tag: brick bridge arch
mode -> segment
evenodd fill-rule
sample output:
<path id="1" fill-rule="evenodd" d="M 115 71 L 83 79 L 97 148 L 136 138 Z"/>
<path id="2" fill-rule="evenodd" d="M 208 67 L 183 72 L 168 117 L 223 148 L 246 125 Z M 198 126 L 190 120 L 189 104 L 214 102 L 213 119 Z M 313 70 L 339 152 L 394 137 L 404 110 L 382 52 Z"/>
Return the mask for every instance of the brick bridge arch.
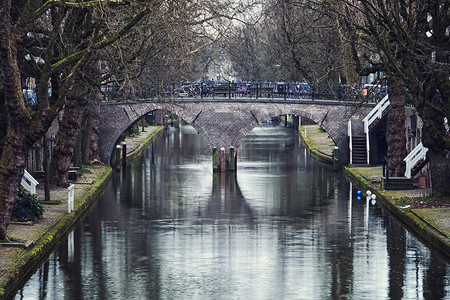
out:
<path id="1" fill-rule="evenodd" d="M 368 107 L 357 107 L 349 105 L 342 105 L 337 102 L 329 103 L 319 103 L 312 101 L 305 101 L 301 103 L 297 101 L 263 102 L 215 100 L 213 101 L 182 101 L 160 102 L 154 101 L 118 103 L 114 102 L 103 102 L 101 106 L 99 136 L 99 147 L 100 157 L 103 162 L 109 163 L 115 146 L 121 139 L 124 132 L 139 119 L 151 111 L 164 109 L 180 117 L 191 125 L 200 133 L 211 148 L 215 147 L 219 149 L 223 147 L 228 150 L 232 145 L 237 151 L 245 136 L 262 122 L 274 116 L 288 114 L 309 118 L 322 126 L 340 149 L 340 161 L 344 164 L 348 163 L 347 125 L 350 118 L 362 120 L 372 108 Z"/>

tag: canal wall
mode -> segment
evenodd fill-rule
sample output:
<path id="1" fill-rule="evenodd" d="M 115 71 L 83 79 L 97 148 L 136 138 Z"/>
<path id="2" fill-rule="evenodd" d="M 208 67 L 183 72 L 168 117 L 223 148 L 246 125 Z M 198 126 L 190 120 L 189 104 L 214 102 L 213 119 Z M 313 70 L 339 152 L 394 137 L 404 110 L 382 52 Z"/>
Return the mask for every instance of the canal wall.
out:
<path id="1" fill-rule="evenodd" d="M 8 230 L 9 237 L 16 242 L 10 243 L 0 243 L 0 299 L 9 299 L 23 282 L 28 279 L 48 255 L 90 209 L 111 179 L 112 170 L 109 165 L 101 165 L 85 166 L 85 174 L 81 176 L 80 182 L 75 182 L 75 190 L 74 209 L 70 215 L 67 211 L 67 189 L 55 188 L 50 191 L 51 199 L 58 204 L 50 205 L 45 205 L 44 219 L 38 221 L 32 225 L 25 225 L 11 224 Z M 130 137 L 125 140 L 128 147 L 127 160 L 133 159 L 143 152 L 159 135 L 163 133 L 164 127 L 147 127 L 147 131 L 134 137 Z"/>
<path id="2" fill-rule="evenodd" d="M 309 154 L 313 158 L 318 161 L 331 165 L 333 164 L 332 152 L 335 145 L 333 141 L 328 136 L 325 132 L 320 132 L 320 126 L 316 124 L 312 125 L 299 126 L 299 132 L 301 137 L 302 143 Z"/>
<path id="3" fill-rule="evenodd" d="M 381 169 L 378 167 L 359 167 L 347 166 L 343 168 L 345 175 L 361 190 L 369 190 L 376 195 L 377 203 L 394 215 L 421 240 L 431 247 L 437 250 L 448 259 L 450 259 L 450 232 L 444 228 L 439 228 L 429 219 L 423 214 L 419 212 L 430 208 L 413 209 L 410 205 L 403 204 L 416 201 L 426 201 L 427 197 L 423 190 L 418 189 L 392 192 L 381 189 Z M 330 147 L 323 142 L 327 137 L 326 132 L 317 132 L 318 126 L 317 124 L 315 130 L 318 134 L 311 134 L 315 131 L 305 131 L 303 127 L 299 129 L 302 141 L 311 156 L 319 161 L 332 164 L 331 155 L 327 154 Z M 450 225 L 450 215 L 446 214 L 440 222 Z"/>

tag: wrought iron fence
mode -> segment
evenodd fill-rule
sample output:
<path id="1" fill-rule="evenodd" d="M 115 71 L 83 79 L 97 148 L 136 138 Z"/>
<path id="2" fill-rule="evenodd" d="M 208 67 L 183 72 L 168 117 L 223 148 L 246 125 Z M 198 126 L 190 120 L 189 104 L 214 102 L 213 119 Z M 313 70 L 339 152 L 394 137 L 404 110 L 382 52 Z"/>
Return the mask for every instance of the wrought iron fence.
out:
<path id="1" fill-rule="evenodd" d="M 197 98 L 231 98 L 235 99 L 239 98 L 258 99 L 262 98 L 267 99 L 302 99 L 314 101 L 317 100 L 326 100 L 348 102 L 371 103 L 378 103 L 387 93 L 386 88 L 381 86 L 371 85 L 354 86 L 350 85 L 326 85 L 302 83 L 268 82 L 220 81 L 206 81 L 202 82 L 190 82 L 174 83 L 163 86 L 146 88 L 146 90 L 141 90 L 132 92 L 120 91 L 116 88 L 110 86 L 102 89 L 103 93 L 106 98 L 148 99 L 161 98 L 178 98 L 182 99 Z"/>

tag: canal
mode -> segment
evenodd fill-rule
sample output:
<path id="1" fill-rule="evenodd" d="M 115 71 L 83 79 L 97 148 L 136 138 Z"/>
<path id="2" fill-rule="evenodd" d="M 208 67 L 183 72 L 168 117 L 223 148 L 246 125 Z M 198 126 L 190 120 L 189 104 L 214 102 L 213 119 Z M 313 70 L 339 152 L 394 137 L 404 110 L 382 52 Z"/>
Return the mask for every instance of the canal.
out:
<path id="1" fill-rule="evenodd" d="M 238 153 L 238 170 L 236 174 L 212 174 L 211 151 L 192 127 L 171 128 L 152 145 L 143 156 L 130 163 L 126 170 L 115 173 L 111 182 L 93 209 L 16 294 L 15 299 L 445 299 L 450 297 L 450 264 L 437 253 L 426 247 L 377 204 L 364 198 L 358 200 L 356 188 L 341 174 L 311 159 L 303 148 L 296 130 L 268 125 L 253 130 L 246 138 Z"/>

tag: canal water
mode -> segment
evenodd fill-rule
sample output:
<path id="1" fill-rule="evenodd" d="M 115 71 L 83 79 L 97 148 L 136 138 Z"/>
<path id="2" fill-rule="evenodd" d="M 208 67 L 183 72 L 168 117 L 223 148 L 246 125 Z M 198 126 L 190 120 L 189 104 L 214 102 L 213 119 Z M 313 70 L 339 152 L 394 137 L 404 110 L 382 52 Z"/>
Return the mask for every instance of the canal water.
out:
<path id="1" fill-rule="evenodd" d="M 191 126 L 183 126 L 179 129 L 171 128 L 152 145 L 143 156 L 129 164 L 127 170 L 118 172 L 94 208 L 17 293 L 14 299 L 449 299 L 450 264 L 438 254 L 426 247 L 378 205 L 365 197 L 358 199 L 356 188 L 339 173 L 311 159 L 301 144 L 296 130 L 275 126 L 265 126 L 254 129 L 246 138 L 238 153 L 238 170 L 236 174 L 212 174 L 211 151 Z"/>

